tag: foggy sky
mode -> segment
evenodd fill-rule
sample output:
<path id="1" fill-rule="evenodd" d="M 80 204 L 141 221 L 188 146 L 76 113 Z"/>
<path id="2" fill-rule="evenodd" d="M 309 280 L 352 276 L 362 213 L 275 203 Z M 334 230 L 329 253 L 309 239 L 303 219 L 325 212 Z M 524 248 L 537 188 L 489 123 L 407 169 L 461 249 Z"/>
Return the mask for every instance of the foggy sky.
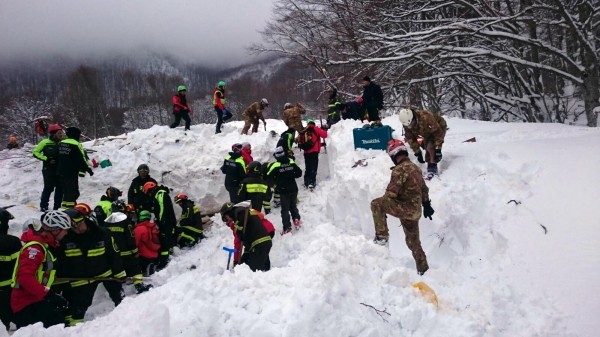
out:
<path id="1" fill-rule="evenodd" d="M 2 0 L 0 4 L 0 62 L 23 57 L 62 55 L 70 57 L 101 57 L 119 54 L 134 54 L 138 51 L 169 52 L 188 62 L 211 65 L 238 65 L 252 58 L 244 48 L 252 43 L 261 41 L 258 30 L 262 30 L 270 17 L 274 0 L 18 0 Z"/>

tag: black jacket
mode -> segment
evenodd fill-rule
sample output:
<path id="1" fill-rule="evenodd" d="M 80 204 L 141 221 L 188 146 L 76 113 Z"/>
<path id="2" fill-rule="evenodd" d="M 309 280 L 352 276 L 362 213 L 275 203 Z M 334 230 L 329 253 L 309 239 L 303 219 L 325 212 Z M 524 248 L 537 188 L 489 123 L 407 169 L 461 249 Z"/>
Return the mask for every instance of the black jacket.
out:
<path id="1" fill-rule="evenodd" d="M 153 212 L 155 215 L 155 221 L 160 231 L 172 231 L 175 227 L 177 223 L 172 201 L 169 195 L 169 189 L 164 186 L 160 186 L 156 191 L 153 196 Z"/>
<path id="2" fill-rule="evenodd" d="M 203 228 L 201 212 L 197 206 L 195 206 L 194 202 L 190 200 L 185 200 L 181 203 L 182 211 L 180 220 L 179 225 L 176 230 L 178 231 L 179 240 L 182 236 L 192 238 L 188 240 L 193 243 L 197 242 L 197 238 L 203 237 Z"/>
<path id="3" fill-rule="evenodd" d="M 234 207 L 232 214 L 232 218 L 234 219 L 234 223 L 236 234 L 239 239 L 243 244 L 246 252 L 252 252 L 256 245 L 263 244 L 271 244 L 271 238 L 264 226 L 261 219 L 256 215 L 249 214 L 249 209 L 244 207 Z M 244 227 L 244 221 L 246 218 L 246 223 Z M 246 212 L 248 213 L 246 217 Z"/>
<path id="4" fill-rule="evenodd" d="M 228 156 L 226 157 L 222 166 L 221 165 L 221 170 L 225 175 L 225 186 L 231 188 L 237 189 L 242 180 L 246 177 L 246 166 L 240 153 L 230 152 Z"/>
<path id="5" fill-rule="evenodd" d="M 138 252 L 134 232 L 134 226 L 124 213 L 118 212 L 113 212 L 104 222 L 104 228 L 110 232 L 119 251 L 121 256 L 135 256 Z"/>
<path id="6" fill-rule="evenodd" d="M 145 210 L 152 211 L 151 207 L 153 203 L 152 198 L 148 197 L 143 191 L 143 185 L 148 182 L 153 182 L 158 185 L 157 181 L 148 175 L 146 179 L 142 179 L 139 175 L 132 180 L 132 181 L 128 191 L 128 203 L 132 204 L 136 207 L 136 212 L 139 214 L 141 210 Z"/>
<path id="7" fill-rule="evenodd" d="M 298 187 L 295 179 L 302 176 L 302 171 L 293 159 L 285 157 L 279 159 L 274 163 L 270 167 L 267 175 L 268 179 L 273 180 L 277 187 L 277 190 L 282 194 L 296 192 L 298 191 Z"/>
<path id="8" fill-rule="evenodd" d="M 295 158 L 294 153 L 292 149 L 292 147 L 294 143 L 294 139 L 295 129 L 291 128 L 288 128 L 287 130 L 282 133 L 278 142 L 276 146 L 277 147 L 281 146 L 285 152 L 288 156 L 289 157 L 293 159 Z"/>
<path id="9" fill-rule="evenodd" d="M 364 120 L 365 110 L 360 104 L 354 101 L 350 101 L 343 104 L 342 118 L 345 119 Z"/>
<path id="10" fill-rule="evenodd" d="M 6 289 L 10 290 L 10 282 L 12 278 L 14 268 L 16 260 L 22 247 L 20 239 L 15 236 L 6 234 L 0 234 L 0 289 Z"/>
<path id="11" fill-rule="evenodd" d="M 61 141 L 58 146 L 58 160 L 57 173 L 61 176 L 69 177 L 84 176 L 86 172 L 91 173 L 92 169 L 89 163 L 87 155 L 81 144 L 75 139 L 68 138 Z"/>
<path id="12" fill-rule="evenodd" d="M 77 234 L 70 229 L 67 234 L 60 242 L 60 247 L 57 254 L 57 259 L 60 263 L 57 273 L 62 277 L 90 277 L 107 276 L 124 277 L 125 274 L 120 256 L 119 251 L 110 233 L 104 229 L 100 228 L 90 217 L 85 220 L 88 227 L 88 232 L 81 234 Z"/>
<path id="13" fill-rule="evenodd" d="M 241 181 L 240 189 L 238 195 L 241 201 L 247 200 L 251 201 L 252 208 L 261 212 L 263 205 L 266 209 L 270 208 L 271 190 L 268 185 L 260 176 L 260 174 L 250 175 L 250 176 Z"/>
<path id="14" fill-rule="evenodd" d="M 379 85 L 375 84 L 374 82 L 370 82 L 370 84 L 365 87 L 362 96 L 364 105 L 367 110 L 372 109 L 383 109 L 383 93 Z"/>

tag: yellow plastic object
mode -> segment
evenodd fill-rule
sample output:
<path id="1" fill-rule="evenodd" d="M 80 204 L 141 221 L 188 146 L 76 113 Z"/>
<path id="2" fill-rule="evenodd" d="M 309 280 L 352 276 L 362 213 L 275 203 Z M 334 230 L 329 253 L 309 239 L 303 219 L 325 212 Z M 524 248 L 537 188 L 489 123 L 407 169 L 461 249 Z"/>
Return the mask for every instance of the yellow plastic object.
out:
<path id="1" fill-rule="evenodd" d="M 420 281 L 413 284 L 414 288 L 418 289 L 421 294 L 426 300 L 435 305 L 436 308 L 438 308 L 438 298 L 434 290 L 425 283 Z"/>

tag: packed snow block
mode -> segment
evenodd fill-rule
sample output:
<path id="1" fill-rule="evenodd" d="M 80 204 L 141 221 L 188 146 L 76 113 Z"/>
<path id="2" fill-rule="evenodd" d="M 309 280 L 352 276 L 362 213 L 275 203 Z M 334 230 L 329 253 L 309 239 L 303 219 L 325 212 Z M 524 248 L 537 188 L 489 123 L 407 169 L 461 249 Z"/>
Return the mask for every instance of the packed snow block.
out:
<path id="1" fill-rule="evenodd" d="M 353 131 L 354 145 L 355 149 L 359 148 L 370 149 L 377 149 L 386 150 L 388 141 L 392 139 L 392 127 L 385 125 L 379 127 L 365 128 L 354 128 Z"/>

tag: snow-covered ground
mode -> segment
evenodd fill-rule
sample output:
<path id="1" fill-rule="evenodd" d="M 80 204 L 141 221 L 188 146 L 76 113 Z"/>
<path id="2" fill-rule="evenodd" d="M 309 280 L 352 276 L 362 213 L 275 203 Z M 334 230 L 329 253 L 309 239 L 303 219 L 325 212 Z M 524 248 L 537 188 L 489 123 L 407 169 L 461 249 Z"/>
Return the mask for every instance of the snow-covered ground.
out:
<path id="1" fill-rule="evenodd" d="M 156 288 L 138 297 L 128 288 L 129 297 L 115 309 L 105 293 L 99 291 L 83 325 L 72 328 L 31 326 L 15 332 L 12 336 L 142 336 L 146 337 L 193 336 L 597 336 L 600 329 L 598 295 L 600 291 L 600 177 L 600 129 L 548 124 L 505 124 L 449 119 L 440 178 L 428 183 L 434 210 L 433 221 L 422 219 L 420 225 L 422 243 L 431 269 L 422 277 L 417 274 L 397 219 L 388 218 L 392 236 L 389 249 L 372 244 L 374 232 L 369 206 L 370 200 L 383 194 L 393 164 L 383 151 L 353 149 L 352 129 L 361 123 L 345 120 L 330 129 L 326 153 L 321 154 L 317 189 L 312 193 L 301 189 L 299 207 L 304 225 L 295 235 L 276 236 L 271 254 L 272 271 L 253 273 L 245 266 L 237 267 L 233 273 L 225 270 L 227 257 L 222 247 L 232 245 L 232 233 L 216 216 L 207 238 L 195 249 L 179 252 L 167 268 L 150 279 Z M 125 138 L 84 143 L 96 160 L 110 159 L 114 166 L 96 169 L 94 176 L 80 179 L 82 201 L 94 205 L 110 184 L 126 191 L 139 163 L 149 163 L 151 175 L 177 193 L 185 192 L 205 210 L 216 210 L 227 197 L 219 167 L 233 142 L 251 142 L 255 160 L 269 161 L 277 140 L 265 132 L 240 137 L 241 123 L 226 123 L 222 134 L 214 135 L 214 125 L 195 125 L 190 132 L 161 126 L 129 133 Z M 42 185 L 41 164 L 30 156 L 31 145 L 25 149 L 0 152 L 0 206 L 18 204 L 9 210 L 16 216 L 10 232 L 19 234 L 23 220 L 39 215 L 36 209 Z M 422 280 L 436 291 L 440 303 L 437 309 L 411 285 Z M 383 120 L 394 128 L 396 138 L 401 137 L 401 125 L 394 115 Z M 281 230 L 280 212 L 277 208 L 268 217 Z M 281 121 L 269 120 L 269 130 L 285 131 Z M 358 159 L 366 159 L 367 165 L 352 167 Z M 296 148 L 299 165 L 304 168 L 302 156 Z M 476 143 L 462 142 L 476 136 Z"/>

